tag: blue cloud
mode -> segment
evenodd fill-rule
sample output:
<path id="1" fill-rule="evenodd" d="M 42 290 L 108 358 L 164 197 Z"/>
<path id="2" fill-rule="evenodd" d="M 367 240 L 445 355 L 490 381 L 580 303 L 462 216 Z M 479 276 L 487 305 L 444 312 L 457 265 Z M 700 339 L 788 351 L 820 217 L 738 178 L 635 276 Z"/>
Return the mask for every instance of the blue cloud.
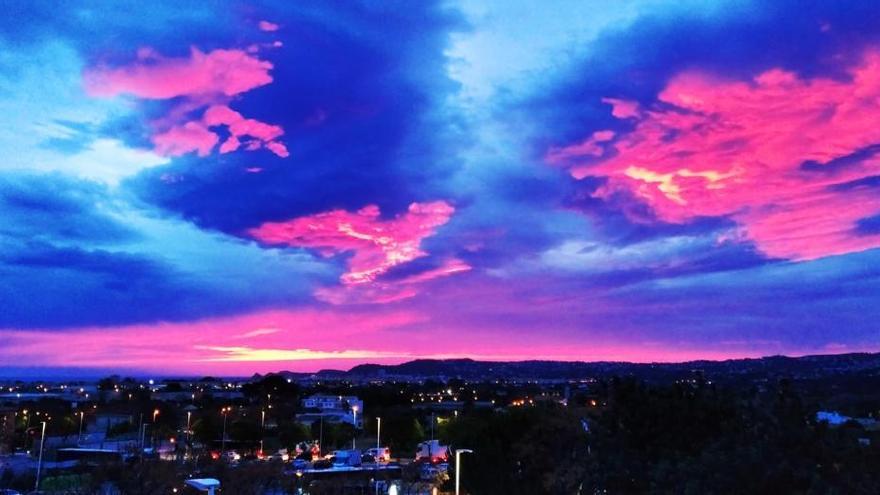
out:
<path id="1" fill-rule="evenodd" d="M 549 77 L 538 93 L 515 100 L 525 117 L 541 122 L 534 131 L 535 152 L 543 154 L 551 144 L 568 144 L 581 139 L 590 131 L 604 129 L 625 129 L 626 124 L 610 115 L 609 107 L 600 100 L 605 97 L 623 98 L 653 104 L 656 96 L 672 75 L 690 69 L 696 69 L 736 79 L 747 79 L 770 68 L 782 67 L 808 77 L 819 75 L 846 77 L 840 69 L 861 55 L 863 48 L 880 41 L 880 33 L 877 29 L 876 5 L 872 2 L 859 0 L 847 2 L 845 9 L 835 2 L 816 2 L 807 4 L 793 0 L 774 2 L 719 2 L 714 9 L 668 9 L 651 12 L 622 27 L 608 29 L 584 50 L 579 62 Z"/>
<path id="2" fill-rule="evenodd" d="M 428 2 L 401 9 L 370 4 L 347 3 L 335 6 L 297 6 L 265 14 L 283 28 L 272 35 L 285 45 L 264 55 L 274 64 L 272 83 L 249 92 L 231 106 L 249 117 L 279 125 L 286 130 L 283 139 L 292 155 L 284 160 L 269 153 L 234 153 L 200 159 L 181 157 L 167 167 L 146 172 L 128 185 L 144 199 L 206 227 L 237 234 L 264 221 L 280 220 L 341 207 L 350 210 L 377 203 L 386 217 L 396 215 L 414 201 L 437 199 L 435 183 L 454 167 L 441 148 L 447 123 L 432 111 L 455 86 L 445 77 L 443 52 L 449 31 L 456 19 L 446 11 Z M 173 185 L 159 180 L 164 173 L 183 178 Z M 245 176 L 243 170 L 254 167 L 262 168 L 262 173 Z"/>
<path id="3" fill-rule="evenodd" d="M 318 262 L 303 252 L 279 253 L 225 236 L 202 232 L 179 220 L 164 217 L 101 184 L 54 174 L 22 174 L 0 173 L 0 300 L 4 300 L 4 310 L 0 314 L 0 327 L 45 327 L 117 324 L 166 320 L 182 320 L 270 307 L 301 304 L 311 301 L 311 292 L 316 284 L 334 281 L 342 268 Z"/>
<path id="4" fill-rule="evenodd" d="M 630 308 L 628 316 L 632 322 L 653 328 L 658 335 L 671 334 L 671 338 L 706 342 L 735 338 L 757 342 L 768 339 L 777 339 L 780 349 L 818 349 L 830 342 L 847 343 L 856 347 L 872 347 L 878 344 L 876 329 L 873 323 L 880 315 L 880 311 L 874 302 L 880 293 L 880 250 L 859 253 L 800 263 L 777 263 L 744 270 L 651 281 L 621 289 L 613 295 L 617 300 L 626 301 Z"/>

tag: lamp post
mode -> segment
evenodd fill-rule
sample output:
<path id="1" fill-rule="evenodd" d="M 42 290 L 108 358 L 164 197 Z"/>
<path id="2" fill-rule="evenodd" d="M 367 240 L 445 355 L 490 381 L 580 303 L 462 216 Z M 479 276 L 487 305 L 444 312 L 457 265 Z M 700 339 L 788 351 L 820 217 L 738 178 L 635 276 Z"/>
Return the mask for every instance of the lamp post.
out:
<path id="1" fill-rule="evenodd" d="M 353 424 L 355 432 L 352 441 L 352 449 L 356 449 L 356 445 L 357 427 L 357 418 L 358 406 L 356 405 L 352 407 L 353 417 Z"/>
<path id="2" fill-rule="evenodd" d="M 47 423 L 44 421 L 40 423 L 42 423 L 42 429 L 40 445 L 36 478 L 35 487 L 35 491 L 38 492 L 39 490 L 40 479 L 42 462 L 43 450 L 46 428 Z"/>
<path id="3" fill-rule="evenodd" d="M 459 495 L 460 491 L 460 475 L 461 471 L 460 466 L 460 454 L 465 453 L 473 453 L 473 451 L 469 449 L 456 449 L 455 454 L 456 463 L 455 484 L 455 494 Z"/>
<path id="4" fill-rule="evenodd" d="M 191 421 L 192 411 L 187 411 L 186 439 L 184 446 L 184 462 L 189 454 L 191 458 L 190 450 L 192 447 L 192 436 Z"/>
<path id="5" fill-rule="evenodd" d="M 227 415 L 231 408 L 227 406 L 221 409 L 221 414 L 222 412 L 224 420 L 223 423 L 223 431 L 221 441 L 221 458 L 225 458 L 226 429 L 227 423 Z"/>
<path id="6" fill-rule="evenodd" d="M 260 451 L 259 451 L 261 458 L 264 454 L 263 450 L 264 444 L 264 434 L 265 416 L 266 412 L 265 409 L 261 411 L 261 430 L 260 447 Z"/>
<path id="7" fill-rule="evenodd" d="M 145 447 L 145 431 L 148 424 L 144 422 L 141 426 L 141 439 L 140 443 L 141 449 L 140 455 L 143 456 Z"/>
<path id="8" fill-rule="evenodd" d="M 376 418 L 377 422 L 376 452 L 376 456 L 380 456 L 380 442 L 381 422 L 381 418 L 377 416 Z M 374 458 L 376 473 L 374 476 L 375 486 L 375 491 L 376 495 L 380 494 L 379 493 L 378 468 L 379 459 Z"/>
<path id="9" fill-rule="evenodd" d="M 381 448 L 380 438 L 381 426 L 381 417 L 376 417 L 377 423 L 377 436 L 376 445 L 377 449 Z"/>
<path id="10" fill-rule="evenodd" d="M 81 443 L 82 432 L 83 426 L 84 411 L 80 411 L 79 416 L 80 414 L 79 430 L 77 443 L 78 447 Z"/>
<path id="11" fill-rule="evenodd" d="M 152 422 L 155 426 L 157 418 L 160 413 L 159 409 L 158 408 L 153 410 L 153 420 Z M 154 430 L 151 430 L 151 448 L 154 448 L 154 444 L 155 444 L 154 438 L 156 431 L 157 428 L 154 427 Z M 161 439 L 160 441 L 160 448 L 161 446 Z"/>

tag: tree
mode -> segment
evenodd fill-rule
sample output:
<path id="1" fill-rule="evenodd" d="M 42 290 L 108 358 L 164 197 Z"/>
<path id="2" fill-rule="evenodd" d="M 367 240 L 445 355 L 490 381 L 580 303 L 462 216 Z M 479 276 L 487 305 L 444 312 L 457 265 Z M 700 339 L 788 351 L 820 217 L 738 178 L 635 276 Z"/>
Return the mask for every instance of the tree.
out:
<path id="1" fill-rule="evenodd" d="M 242 444 L 253 445 L 258 444 L 260 440 L 262 432 L 260 425 L 258 423 L 245 419 L 239 419 L 230 422 L 228 426 L 228 436 L 234 441 Z"/>
<path id="2" fill-rule="evenodd" d="M 279 439 L 284 446 L 289 449 L 292 449 L 297 443 L 312 440 L 310 432 L 305 426 L 300 423 L 294 422 L 288 422 L 281 425 L 279 425 L 278 432 Z"/>

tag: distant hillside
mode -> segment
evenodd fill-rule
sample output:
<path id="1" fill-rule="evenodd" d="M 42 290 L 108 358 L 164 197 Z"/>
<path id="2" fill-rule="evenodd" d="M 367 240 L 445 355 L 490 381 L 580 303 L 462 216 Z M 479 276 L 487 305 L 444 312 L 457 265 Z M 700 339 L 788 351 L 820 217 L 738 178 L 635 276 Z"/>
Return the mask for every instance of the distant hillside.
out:
<path id="1" fill-rule="evenodd" d="M 834 355 L 817 355 L 798 357 L 772 356 L 763 358 L 720 361 L 696 361 L 677 363 L 578 362 L 546 361 L 494 362 L 468 359 L 454 359 L 444 360 L 420 359 L 396 365 L 365 364 L 356 366 L 346 372 L 334 370 L 321 371 L 316 375 L 327 378 L 359 378 L 406 376 L 411 377 L 437 377 L 473 379 L 497 379 L 504 378 L 527 379 L 574 379 L 613 375 L 635 375 L 651 378 L 699 371 L 706 374 L 741 375 L 751 374 L 804 376 L 859 373 L 880 373 L 880 353 L 853 353 Z"/>

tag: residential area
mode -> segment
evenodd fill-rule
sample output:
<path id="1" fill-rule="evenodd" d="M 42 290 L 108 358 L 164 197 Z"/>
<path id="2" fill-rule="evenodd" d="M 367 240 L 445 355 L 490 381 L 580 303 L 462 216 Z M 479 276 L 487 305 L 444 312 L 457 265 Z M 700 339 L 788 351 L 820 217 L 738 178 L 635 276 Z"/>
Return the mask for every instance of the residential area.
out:
<path id="1" fill-rule="evenodd" d="M 763 484 L 787 483 L 802 476 L 816 476 L 808 467 L 822 466 L 814 483 L 869 483 L 870 470 L 861 469 L 880 458 L 880 398 L 869 390 L 878 379 L 875 355 L 849 360 L 797 361 L 745 360 L 740 362 L 660 365 L 597 365 L 560 372 L 559 365 L 447 362 L 408 364 L 381 370 L 307 374 L 281 373 L 238 379 L 203 377 L 195 379 L 107 377 L 93 381 L 6 381 L 0 394 L 0 489 L 0 493 L 95 494 L 217 493 L 266 495 L 313 494 L 576 493 L 586 485 L 591 491 L 630 492 L 664 484 L 701 483 L 699 477 L 682 478 L 697 465 L 718 464 L 714 476 L 728 476 L 761 459 L 731 455 L 750 452 L 749 437 L 764 442 L 765 451 L 790 459 L 781 473 L 767 472 Z M 661 458 L 675 459 L 675 471 L 657 471 Z M 627 465 L 644 466 L 636 472 Z"/>

